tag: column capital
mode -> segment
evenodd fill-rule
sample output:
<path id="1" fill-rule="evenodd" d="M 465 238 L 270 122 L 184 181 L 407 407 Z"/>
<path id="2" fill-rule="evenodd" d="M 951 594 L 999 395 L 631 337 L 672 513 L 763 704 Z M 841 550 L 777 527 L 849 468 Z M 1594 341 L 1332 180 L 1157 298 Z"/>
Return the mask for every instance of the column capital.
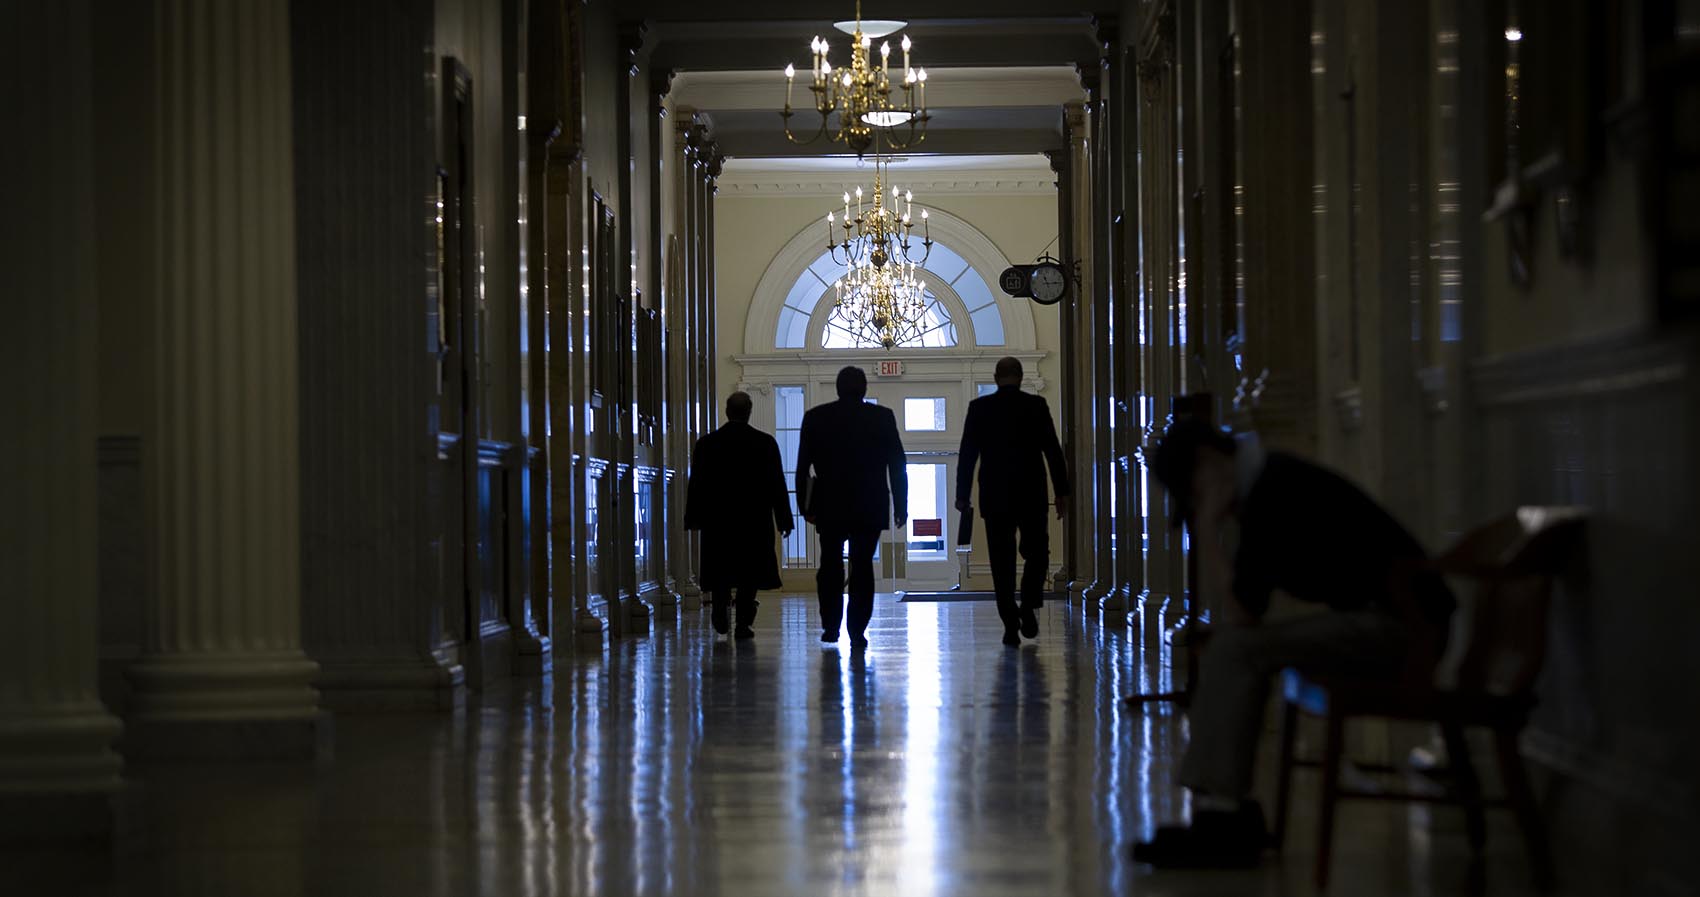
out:
<path id="1" fill-rule="evenodd" d="M 1096 102 L 1099 96 L 1102 72 L 1102 66 L 1088 66 L 1077 62 L 1074 67 L 1082 87 L 1087 94 L 1087 103 Z"/>
<path id="2" fill-rule="evenodd" d="M 667 116 L 665 99 L 671 94 L 672 85 L 678 73 L 677 69 L 652 69 L 649 73 L 649 93 L 651 101 L 651 113 L 663 117 Z"/>
<path id="3" fill-rule="evenodd" d="M 628 76 L 635 77 L 639 74 L 646 55 L 645 38 L 649 27 L 643 22 L 623 22 L 616 26 L 617 38 L 626 63 Z"/>
<path id="4" fill-rule="evenodd" d="M 1106 60 L 1113 54 L 1116 47 L 1120 42 L 1120 16 L 1112 13 L 1093 15 L 1091 23 L 1094 41 L 1099 47 L 1101 60 Z"/>

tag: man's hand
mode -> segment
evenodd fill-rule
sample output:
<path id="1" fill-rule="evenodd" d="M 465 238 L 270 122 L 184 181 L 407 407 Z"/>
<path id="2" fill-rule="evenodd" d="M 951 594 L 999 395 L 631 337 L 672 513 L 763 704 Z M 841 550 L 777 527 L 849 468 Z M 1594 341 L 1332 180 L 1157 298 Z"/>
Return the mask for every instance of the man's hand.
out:
<path id="1" fill-rule="evenodd" d="M 816 523 L 816 517 L 812 515 L 805 515 L 805 520 L 808 524 L 813 525 Z"/>
<path id="2" fill-rule="evenodd" d="M 902 528 L 906 526 L 908 519 L 906 513 L 901 512 L 894 515 L 897 528 Z"/>
<path id="3" fill-rule="evenodd" d="M 965 512 L 971 509 L 971 503 L 966 499 L 958 499 L 955 503 L 955 509 L 961 512 Z"/>
<path id="4" fill-rule="evenodd" d="M 1064 519 L 1068 513 L 1070 501 L 1069 496 L 1064 495 L 1060 495 L 1055 498 L 1055 511 L 1057 519 Z"/>
<path id="5" fill-rule="evenodd" d="M 792 534 L 793 530 L 791 528 L 788 528 L 780 530 L 780 535 L 781 539 L 787 538 Z"/>

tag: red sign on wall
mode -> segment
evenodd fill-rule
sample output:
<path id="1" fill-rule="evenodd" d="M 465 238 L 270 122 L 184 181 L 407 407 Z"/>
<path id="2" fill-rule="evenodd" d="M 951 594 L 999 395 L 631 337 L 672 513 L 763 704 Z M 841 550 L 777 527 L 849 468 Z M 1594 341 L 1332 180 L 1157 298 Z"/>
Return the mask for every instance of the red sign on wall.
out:
<path id="1" fill-rule="evenodd" d="M 903 375 L 903 362 L 900 360 L 880 360 L 877 364 L 877 376 L 884 377 L 896 377 Z"/>
<path id="2" fill-rule="evenodd" d="M 923 536 L 942 537 L 942 519 L 938 518 L 922 519 L 917 518 L 913 522 L 915 536 Z"/>

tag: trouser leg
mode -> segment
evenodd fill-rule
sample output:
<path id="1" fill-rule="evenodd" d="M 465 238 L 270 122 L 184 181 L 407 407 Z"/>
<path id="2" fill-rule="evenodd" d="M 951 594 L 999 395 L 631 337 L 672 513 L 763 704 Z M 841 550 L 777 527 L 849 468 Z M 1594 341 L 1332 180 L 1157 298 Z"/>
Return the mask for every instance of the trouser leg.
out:
<path id="1" fill-rule="evenodd" d="M 1257 745 L 1272 674 L 1290 666 L 1315 673 L 1364 675 L 1370 677 L 1395 675 L 1400 669 L 1408 634 L 1404 626 L 1394 618 L 1376 611 L 1327 612 L 1310 617 L 1252 627 L 1217 626 L 1201 656 L 1198 683 L 1189 711 L 1190 741 L 1181 765 L 1181 785 L 1219 797 L 1242 798 L 1250 796 Z"/>
<path id="2" fill-rule="evenodd" d="M 1013 628 L 1018 624 L 1016 597 L 1016 558 L 1017 552 L 1016 529 L 1011 520 L 1004 518 L 992 518 L 984 521 L 987 549 L 998 612 L 1007 629 Z"/>
<path id="3" fill-rule="evenodd" d="M 872 615 L 875 580 L 873 568 L 873 556 L 878 543 L 879 530 L 851 534 L 849 538 L 850 562 L 848 587 L 849 599 L 849 613 L 848 630 L 852 637 L 858 637 L 863 634 Z"/>
<path id="4" fill-rule="evenodd" d="M 740 587 L 736 594 L 736 624 L 738 628 L 744 628 L 752 626 L 757 612 L 756 591 L 755 587 Z"/>
<path id="5" fill-rule="evenodd" d="M 1024 562 L 1021 586 L 1021 608 L 1025 610 L 1037 610 L 1042 604 L 1049 563 L 1049 546 L 1048 525 L 1043 513 L 1025 519 L 1020 528 L 1020 554 Z"/>
<path id="6" fill-rule="evenodd" d="M 839 629 L 844 611 L 844 597 L 845 575 L 843 556 L 845 537 L 844 533 L 820 530 L 820 555 L 817 582 L 819 610 L 823 631 L 834 632 Z"/>

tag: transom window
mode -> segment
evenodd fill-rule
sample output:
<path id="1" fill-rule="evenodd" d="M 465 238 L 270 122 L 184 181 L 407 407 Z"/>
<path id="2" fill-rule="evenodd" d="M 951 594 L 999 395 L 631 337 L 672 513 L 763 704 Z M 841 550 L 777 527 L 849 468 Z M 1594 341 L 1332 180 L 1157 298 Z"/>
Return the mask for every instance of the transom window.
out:
<path id="1" fill-rule="evenodd" d="M 955 346 L 958 342 L 957 329 L 948 311 L 931 289 L 922 292 L 927 305 L 916 337 L 898 343 L 900 348 L 934 348 Z M 834 308 L 827 319 L 822 336 L 822 347 L 828 349 L 859 349 L 882 348 L 881 343 L 864 329 L 856 327 L 854 323 L 843 318 L 841 310 Z"/>
<path id="2" fill-rule="evenodd" d="M 972 325 L 975 344 L 986 346 L 1005 345 L 1004 323 L 995 297 L 984 276 L 953 249 L 935 240 L 921 277 L 931 284 L 944 284 L 960 300 Z M 774 346 L 779 349 L 807 349 L 810 345 L 810 324 L 821 301 L 831 301 L 833 283 L 842 275 L 842 267 L 834 263 L 829 252 L 824 252 L 804 270 L 787 294 L 777 320 Z M 958 345 L 958 328 L 949 307 L 930 287 L 925 294 L 927 299 L 926 322 L 919 337 L 901 345 L 912 348 L 943 348 Z M 836 313 L 827 314 L 817 344 L 826 349 L 878 348 L 835 320 Z"/>

